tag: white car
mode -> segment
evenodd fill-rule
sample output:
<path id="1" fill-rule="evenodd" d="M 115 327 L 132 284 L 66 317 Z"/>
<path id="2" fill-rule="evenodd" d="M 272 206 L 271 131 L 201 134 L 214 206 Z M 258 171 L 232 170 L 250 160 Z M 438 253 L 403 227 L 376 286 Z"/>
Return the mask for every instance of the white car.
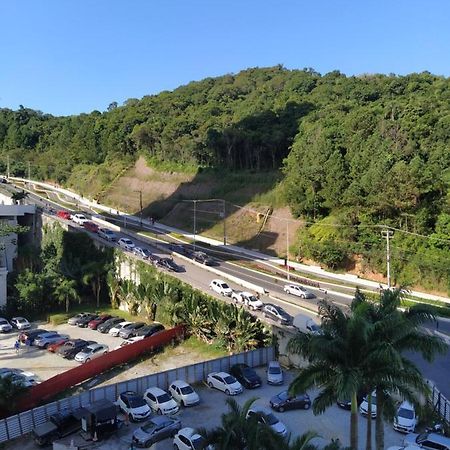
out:
<path id="1" fill-rule="evenodd" d="M 271 385 L 279 385 L 283 384 L 284 380 L 284 377 L 282 369 L 279 362 L 277 361 L 272 361 L 268 363 L 267 374 L 267 383 Z"/>
<path id="2" fill-rule="evenodd" d="M 5 318 L 0 318 L 0 332 L 5 333 L 11 331 L 13 327 L 11 325 Z"/>
<path id="3" fill-rule="evenodd" d="M 84 363 L 88 362 L 93 359 L 97 358 L 109 352 L 109 346 L 102 344 L 90 344 L 84 348 L 78 353 L 76 354 L 74 359 L 78 362 Z"/>
<path id="4" fill-rule="evenodd" d="M 144 420 L 148 418 L 151 414 L 151 410 L 149 406 L 143 398 L 134 391 L 127 391 L 120 394 L 118 399 L 117 404 L 122 413 L 127 414 L 130 420 L 134 422 Z"/>
<path id="5" fill-rule="evenodd" d="M 138 341 L 144 339 L 144 336 L 136 336 L 128 339 L 124 339 L 119 345 L 114 348 L 114 350 L 116 350 L 123 347 Z"/>
<path id="6" fill-rule="evenodd" d="M 115 233 L 109 229 L 107 228 L 99 228 L 98 233 L 99 236 L 109 241 L 116 241 L 117 237 Z"/>
<path id="7" fill-rule="evenodd" d="M 219 279 L 215 279 L 213 280 L 212 280 L 209 286 L 213 291 L 221 295 L 230 297 L 231 296 L 233 292 L 232 290 L 225 281 Z"/>
<path id="8" fill-rule="evenodd" d="M 73 215 L 72 216 L 72 221 L 80 225 L 82 225 L 87 222 L 89 221 L 85 216 L 84 214 L 78 213 Z"/>
<path id="9" fill-rule="evenodd" d="M 28 329 L 32 326 L 31 325 L 28 320 L 22 317 L 15 317 L 10 320 L 10 323 L 13 327 L 18 329 L 19 330 L 23 330 Z"/>
<path id="10" fill-rule="evenodd" d="M 118 245 L 124 249 L 130 251 L 135 247 L 135 245 L 130 239 L 126 238 L 120 238 L 118 241 Z"/>
<path id="11" fill-rule="evenodd" d="M 144 395 L 144 399 L 153 411 L 159 414 L 167 414 L 169 415 L 177 413 L 179 410 L 179 406 L 171 396 L 170 394 L 163 390 L 158 387 L 150 387 L 145 391 Z"/>
<path id="12" fill-rule="evenodd" d="M 213 372 L 207 375 L 207 383 L 210 388 L 215 388 L 222 391 L 228 395 L 237 395 L 243 392 L 243 387 L 234 377 L 229 374 L 225 372 Z"/>
<path id="13" fill-rule="evenodd" d="M 284 286 L 284 290 L 287 294 L 291 294 L 302 298 L 314 298 L 315 296 L 314 294 L 302 286 L 295 284 L 287 284 Z"/>
<path id="14" fill-rule="evenodd" d="M 182 380 L 176 380 L 171 383 L 169 387 L 169 391 L 172 396 L 180 405 L 185 406 L 190 406 L 197 405 L 200 401 L 199 395 L 195 392 L 193 388 L 186 382 Z"/>
<path id="15" fill-rule="evenodd" d="M 212 450 L 215 448 L 211 445 L 205 446 L 205 438 L 199 434 L 194 429 L 189 427 L 185 427 L 178 431 L 174 437 L 173 444 L 174 450 L 195 450 L 199 449 L 208 450 Z"/>
<path id="16" fill-rule="evenodd" d="M 259 416 L 257 422 L 265 424 L 271 427 L 274 432 L 284 437 L 287 436 L 287 429 L 284 423 L 281 422 L 272 412 L 269 408 L 264 407 L 256 405 L 252 405 L 248 411 L 246 417 L 247 419 L 255 415 Z"/>
<path id="17" fill-rule="evenodd" d="M 232 299 L 237 303 L 241 303 L 247 307 L 255 311 L 257 310 L 261 310 L 263 306 L 263 302 L 256 297 L 252 294 L 248 292 L 244 291 L 236 291 L 232 293 Z"/>
<path id="18" fill-rule="evenodd" d="M 416 415 L 414 406 L 405 400 L 404 402 L 402 402 L 397 411 L 397 413 L 394 419 L 393 428 L 397 431 L 404 433 L 414 433 L 416 426 L 418 422 L 418 418 Z"/>
<path id="19" fill-rule="evenodd" d="M 377 413 L 376 398 L 376 391 L 373 391 L 371 397 L 371 416 L 372 418 L 376 418 Z M 367 397 L 364 397 L 364 398 L 360 406 L 359 410 L 362 415 L 367 416 L 368 414 L 368 404 Z"/>
<path id="20" fill-rule="evenodd" d="M 109 334 L 116 337 L 120 334 L 119 333 L 123 328 L 124 327 L 132 323 L 131 321 L 125 321 L 117 324 L 112 328 L 109 330 L 108 334 Z"/>

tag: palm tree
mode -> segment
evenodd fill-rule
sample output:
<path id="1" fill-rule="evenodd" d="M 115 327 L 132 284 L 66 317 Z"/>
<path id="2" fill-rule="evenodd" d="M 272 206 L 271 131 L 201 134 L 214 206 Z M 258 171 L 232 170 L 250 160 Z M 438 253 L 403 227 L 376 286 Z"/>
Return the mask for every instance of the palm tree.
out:
<path id="1" fill-rule="evenodd" d="M 309 360 L 309 366 L 302 370 L 290 385 L 290 392 L 295 393 L 300 393 L 314 386 L 320 387 L 320 392 L 313 402 L 313 410 L 316 415 L 322 413 L 339 398 L 351 398 L 350 433 L 350 444 L 352 449 L 356 450 L 358 446 L 358 425 L 357 394 L 364 381 L 364 375 L 362 371 L 369 332 L 369 325 L 364 317 L 357 315 L 349 316 L 332 303 L 323 300 L 319 304 L 319 314 L 322 319 L 323 335 L 314 335 L 307 333 L 299 333 L 289 342 L 288 347 L 290 351 L 301 355 Z"/>
<path id="2" fill-rule="evenodd" d="M 287 446 L 287 450 L 316 450 L 319 448 L 310 442 L 314 439 L 319 436 L 316 432 L 312 431 L 308 431 L 297 438 Z M 337 450 L 341 449 L 338 445 Z M 329 449 L 329 446 L 325 447 Z"/>
<path id="3" fill-rule="evenodd" d="M 122 280 L 120 283 L 120 287 L 117 295 L 121 302 L 124 302 L 127 306 L 129 311 L 132 315 L 136 315 L 140 306 L 136 296 L 137 286 L 130 280 Z"/>
<path id="4" fill-rule="evenodd" d="M 12 375 L 8 375 L 0 378 L 0 409 L 3 409 L 7 411 L 14 411 L 15 406 L 20 398 L 29 389 L 22 383 L 17 381 L 17 379 L 14 379 Z"/>
<path id="5" fill-rule="evenodd" d="M 84 274 L 82 278 L 83 284 L 90 286 L 96 299 L 96 303 L 97 309 L 100 305 L 100 296 L 101 290 L 104 280 L 105 275 L 107 271 L 107 267 L 105 265 L 102 261 L 92 261 L 85 265 L 82 270 Z"/>
<path id="6" fill-rule="evenodd" d="M 120 283 L 116 276 L 114 272 L 110 270 L 107 275 L 107 279 L 106 280 L 109 293 L 110 300 L 111 306 L 116 309 L 119 305 L 118 304 L 118 293 L 120 289 Z"/>
<path id="7" fill-rule="evenodd" d="M 11 198 L 15 203 L 16 204 L 21 204 L 22 201 L 26 198 L 27 198 L 29 194 L 26 192 L 22 190 L 22 192 L 13 192 L 11 196 Z"/>
<path id="8" fill-rule="evenodd" d="M 69 310 L 70 301 L 79 300 L 80 298 L 78 293 L 76 289 L 76 283 L 74 280 L 70 280 L 65 278 L 59 280 L 59 284 L 55 288 L 53 293 L 55 297 L 59 303 L 65 303 L 66 314 Z"/>
<path id="9" fill-rule="evenodd" d="M 247 414 L 251 406 L 255 402 L 256 398 L 251 398 L 246 401 L 242 407 L 233 399 L 226 400 L 230 411 L 222 415 L 221 420 L 221 426 L 209 431 L 203 429 L 198 432 L 205 437 L 208 444 L 213 444 L 216 450 L 276 450 L 289 449 L 287 440 L 277 434 L 267 425 L 259 423 L 257 414 L 247 418 Z M 305 449 L 310 450 L 306 446 Z"/>
<path id="10" fill-rule="evenodd" d="M 392 290 L 386 290 L 381 293 L 379 303 L 372 303 L 367 300 L 364 295 L 357 291 L 351 307 L 355 315 L 365 316 L 366 320 L 373 324 L 370 340 L 372 347 L 367 351 L 366 372 L 371 375 L 366 380 L 371 388 L 375 387 L 377 393 L 376 446 L 377 450 L 384 449 L 384 434 L 383 417 L 392 417 L 395 411 L 385 392 L 396 392 L 413 404 L 418 404 L 417 393 L 427 393 L 427 386 L 416 366 L 403 356 L 404 352 L 410 350 L 420 352 L 425 359 L 431 361 L 437 352 L 445 352 L 447 348 L 446 344 L 439 338 L 428 334 L 420 328 L 424 323 L 435 320 L 435 316 L 427 305 L 417 305 L 404 311 L 400 310 L 401 302 L 404 295 L 404 290 L 400 288 Z M 370 432 L 368 427 L 368 436 Z"/>

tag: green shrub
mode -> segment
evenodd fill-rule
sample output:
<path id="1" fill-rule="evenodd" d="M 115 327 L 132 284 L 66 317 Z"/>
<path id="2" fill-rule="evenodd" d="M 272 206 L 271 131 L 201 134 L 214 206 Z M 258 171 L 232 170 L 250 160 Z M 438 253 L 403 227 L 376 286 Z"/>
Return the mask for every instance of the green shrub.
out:
<path id="1" fill-rule="evenodd" d="M 60 325 L 67 322 L 70 317 L 74 315 L 73 313 L 71 314 L 72 313 L 65 314 L 67 313 L 61 313 L 59 314 L 54 314 L 49 316 L 48 321 L 50 323 L 53 325 Z"/>

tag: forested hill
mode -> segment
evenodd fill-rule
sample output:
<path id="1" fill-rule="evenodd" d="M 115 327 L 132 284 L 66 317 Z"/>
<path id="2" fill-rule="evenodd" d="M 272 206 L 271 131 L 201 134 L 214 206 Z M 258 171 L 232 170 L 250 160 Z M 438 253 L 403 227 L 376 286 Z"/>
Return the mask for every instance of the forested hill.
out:
<path id="1" fill-rule="evenodd" d="M 425 73 L 404 76 L 368 75 L 348 77 L 336 71 L 323 76 L 311 69 L 291 70 L 279 66 L 271 68 L 249 69 L 236 74 L 192 82 L 173 91 L 126 101 L 122 107 L 112 102 L 106 111 L 67 117 L 56 117 L 25 108 L 15 111 L 0 109 L 0 151 L 5 162 L 8 154 L 13 172 L 25 174 L 28 160 L 35 178 L 53 179 L 64 182 L 77 167 L 132 160 L 143 154 L 149 160 L 171 162 L 180 166 L 218 167 L 222 169 L 262 171 L 283 168 L 286 199 L 295 214 L 345 223 L 351 226 L 381 222 L 406 227 L 411 231 L 428 234 L 434 232 L 448 237 L 450 230 L 450 210 L 448 188 L 450 177 L 450 79 Z M 339 239 L 361 241 L 361 237 L 345 236 L 332 237 L 337 244 Z"/>

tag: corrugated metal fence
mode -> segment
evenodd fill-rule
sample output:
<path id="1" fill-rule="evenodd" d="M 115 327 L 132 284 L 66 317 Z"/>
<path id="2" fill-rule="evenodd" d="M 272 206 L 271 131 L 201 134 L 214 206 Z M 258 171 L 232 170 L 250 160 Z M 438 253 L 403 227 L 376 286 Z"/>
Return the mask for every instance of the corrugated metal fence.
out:
<path id="1" fill-rule="evenodd" d="M 157 386 L 166 389 L 171 382 L 177 379 L 183 379 L 190 383 L 197 383 L 205 380 L 208 373 L 215 371 L 228 370 L 234 363 L 245 363 L 252 367 L 262 366 L 274 358 L 274 349 L 270 347 L 255 350 L 200 363 L 125 381 L 123 382 L 93 389 L 78 395 L 67 398 L 38 407 L 7 418 L 0 421 L 0 443 L 19 437 L 29 432 L 36 426 L 46 422 L 51 414 L 66 408 L 75 409 L 89 404 L 97 400 L 105 399 L 116 401 L 119 393 L 128 390 L 132 390 L 142 394 L 149 386 Z"/>
<path id="2" fill-rule="evenodd" d="M 436 387 L 437 386 L 432 385 L 431 387 L 432 391 L 430 400 L 435 410 L 441 417 L 444 420 L 450 425 L 450 401 L 443 395 L 441 393 Z"/>

